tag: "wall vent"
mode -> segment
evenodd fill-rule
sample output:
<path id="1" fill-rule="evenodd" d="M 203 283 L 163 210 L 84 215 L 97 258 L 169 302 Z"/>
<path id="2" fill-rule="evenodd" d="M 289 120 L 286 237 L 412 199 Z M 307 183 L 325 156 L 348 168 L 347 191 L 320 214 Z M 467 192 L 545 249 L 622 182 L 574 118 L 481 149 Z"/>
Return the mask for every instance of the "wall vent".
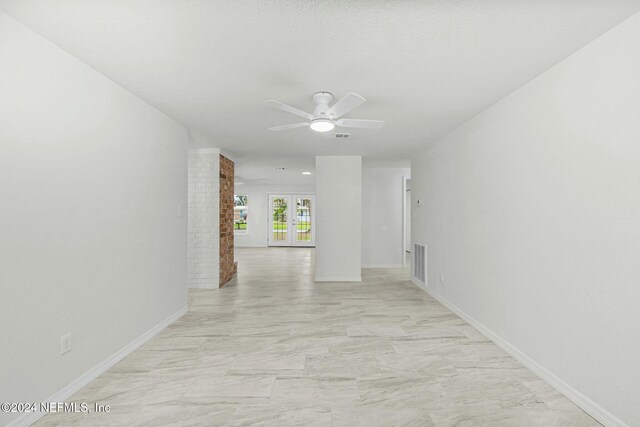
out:
<path id="1" fill-rule="evenodd" d="M 413 261 L 413 277 L 422 283 L 426 285 L 426 249 L 424 245 L 414 244 L 414 249 L 413 253 L 414 257 Z"/>
<path id="2" fill-rule="evenodd" d="M 350 138 L 351 134 L 347 133 L 336 133 L 335 136 L 335 138 L 340 139 L 346 139 Z"/>

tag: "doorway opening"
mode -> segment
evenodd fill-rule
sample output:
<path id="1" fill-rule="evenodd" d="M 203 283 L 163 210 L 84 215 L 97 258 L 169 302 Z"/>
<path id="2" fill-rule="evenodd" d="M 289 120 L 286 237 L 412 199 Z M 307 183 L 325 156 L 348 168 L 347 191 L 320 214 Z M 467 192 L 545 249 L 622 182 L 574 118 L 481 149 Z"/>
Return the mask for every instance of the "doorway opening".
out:
<path id="1" fill-rule="evenodd" d="M 404 216 L 403 220 L 404 230 L 404 234 L 403 239 L 404 243 L 403 248 L 403 266 L 406 267 L 410 262 L 412 248 L 411 233 L 411 219 L 412 215 L 411 208 L 412 204 L 411 189 L 411 178 L 403 178 L 404 196 L 404 203 L 403 210 Z"/>

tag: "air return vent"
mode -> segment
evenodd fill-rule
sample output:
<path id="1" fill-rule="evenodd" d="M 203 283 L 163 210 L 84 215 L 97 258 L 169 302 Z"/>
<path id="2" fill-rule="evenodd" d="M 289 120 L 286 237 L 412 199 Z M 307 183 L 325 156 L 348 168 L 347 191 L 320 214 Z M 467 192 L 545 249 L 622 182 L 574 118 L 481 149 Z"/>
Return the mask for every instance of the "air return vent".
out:
<path id="1" fill-rule="evenodd" d="M 414 257 L 413 261 L 413 277 L 422 283 L 426 285 L 426 249 L 424 245 L 414 244 L 414 249 L 413 253 Z"/>

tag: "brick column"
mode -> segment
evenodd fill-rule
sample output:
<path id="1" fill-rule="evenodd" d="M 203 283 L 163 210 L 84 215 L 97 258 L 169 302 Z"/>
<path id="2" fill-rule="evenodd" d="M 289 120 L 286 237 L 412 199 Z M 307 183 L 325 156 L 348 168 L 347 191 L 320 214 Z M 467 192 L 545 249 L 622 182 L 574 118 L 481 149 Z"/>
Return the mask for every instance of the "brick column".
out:
<path id="1" fill-rule="evenodd" d="M 237 270 L 236 264 L 234 258 L 234 163 L 229 159 L 220 154 L 220 162 L 219 201 L 220 205 L 219 212 L 219 254 L 219 279 L 220 287 L 224 286 L 233 276 Z"/>

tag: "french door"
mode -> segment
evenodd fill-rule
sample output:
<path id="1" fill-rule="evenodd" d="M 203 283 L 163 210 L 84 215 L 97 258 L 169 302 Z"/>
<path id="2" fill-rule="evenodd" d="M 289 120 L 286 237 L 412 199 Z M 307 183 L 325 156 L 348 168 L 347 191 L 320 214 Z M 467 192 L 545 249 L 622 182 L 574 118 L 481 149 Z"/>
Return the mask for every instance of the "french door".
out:
<path id="1" fill-rule="evenodd" d="M 315 246 L 315 195 L 277 194 L 270 194 L 269 197 L 268 240 L 268 246 Z"/>

